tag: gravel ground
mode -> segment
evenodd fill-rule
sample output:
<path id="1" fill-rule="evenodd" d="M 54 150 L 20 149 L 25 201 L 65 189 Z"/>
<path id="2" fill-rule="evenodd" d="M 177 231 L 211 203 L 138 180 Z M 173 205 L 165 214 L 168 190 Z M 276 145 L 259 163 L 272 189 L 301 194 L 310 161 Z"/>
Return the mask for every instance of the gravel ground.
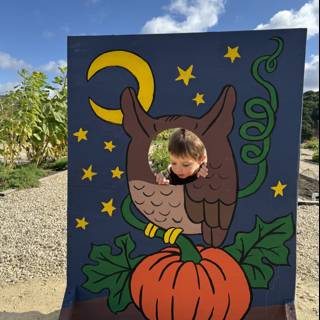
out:
<path id="1" fill-rule="evenodd" d="M 300 206 L 298 212 L 297 245 L 298 254 L 297 257 L 297 262 L 299 269 L 299 278 L 302 280 L 306 280 L 315 279 L 317 282 L 319 278 L 319 269 L 318 271 L 319 258 L 319 206 Z"/>
<path id="2" fill-rule="evenodd" d="M 47 278 L 53 276 L 60 276 L 65 273 L 66 265 L 66 237 L 67 233 L 66 220 L 67 187 L 66 180 L 67 175 L 65 171 L 43 179 L 40 187 L 13 192 L 5 196 L 0 198 L 0 287 L 9 283 L 14 283 L 34 278 Z"/>
<path id="3" fill-rule="evenodd" d="M 296 300 L 297 312 L 301 319 L 311 320 L 319 318 L 319 206 L 300 206 L 298 210 L 297 235 L 297 273 L 296 296 Z"/>
<path id="4" fill-rule="evenodd" d="M 22 283 L 31 279 L 64 278 L 66 265 L 66 206 L 67 184 L 67 173 L 63 172 L 43 179 L 40 188 L 17 191 L 0 198 L 0 288 L 7 288 L 15 283 Z M 300 206 L 298 212 L 297 239 L 297 283 L 296 302 L 298 314 L 303 315 L 298 319 L 318 319 L 319 311 L 319 275 L 318 271 L 319 261 L 319 206 Z M 6 293 L 2 291 L 1 297 L 5 297 Z"/>

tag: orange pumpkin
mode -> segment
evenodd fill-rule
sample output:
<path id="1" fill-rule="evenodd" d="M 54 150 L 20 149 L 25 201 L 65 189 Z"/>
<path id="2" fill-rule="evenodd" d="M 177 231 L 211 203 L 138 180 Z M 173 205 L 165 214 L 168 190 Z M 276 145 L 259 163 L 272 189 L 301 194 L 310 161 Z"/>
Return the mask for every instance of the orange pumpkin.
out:
<path id="1" fill-rule="evenodd" d="M 221 249 L 197 247 L 202 258 L 201 263 L 187 262 L 181 262 L 179 248 L 167 248 L 142 260 L 133 272 L 131 280 L 131 293 L 135 304 L 147 319 L 154 320 L 203 320 L 207 319 L 222 320 L 241 320 L 250 306 L 251 294 L 247 280 L 240 266 L 231 256 Z"/>

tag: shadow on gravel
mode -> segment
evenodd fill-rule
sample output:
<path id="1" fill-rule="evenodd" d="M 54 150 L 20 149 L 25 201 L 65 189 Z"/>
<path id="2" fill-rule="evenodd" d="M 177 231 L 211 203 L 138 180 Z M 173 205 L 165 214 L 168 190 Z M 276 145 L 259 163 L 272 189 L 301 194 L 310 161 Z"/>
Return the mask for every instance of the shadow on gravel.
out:
<path id="1" fill-rule="evenodd" d="M 43 314 L 37 311 L 33 311 L 21 313 L 4 312 L 0 312 L 0 320 L 58 320 L 60 312 L 60 309 L 59 311 L 55 311 L 49 314 Z"/>
<path id="2" fill-rule="evenodd" d="M 299 196 L 304 198 L 307 199 L 311 200 L 312 196 L 312 194 L 316 192 L 319 193 L 319 181 L 317 180 L 300 173 L 299 175 L 298 188 L 299 192 Z"/>

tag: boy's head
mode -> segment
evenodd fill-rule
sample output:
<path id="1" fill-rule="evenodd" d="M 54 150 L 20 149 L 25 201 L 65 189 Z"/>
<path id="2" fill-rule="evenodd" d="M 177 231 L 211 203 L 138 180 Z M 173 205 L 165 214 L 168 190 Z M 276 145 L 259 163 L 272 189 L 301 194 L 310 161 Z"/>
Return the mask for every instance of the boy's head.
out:
<path id="1" fill-rule="evenodd" d="M 200 166 L 206 159 L 206 152 L 204 144 L 202 142 L 195 134 L 188 130 L 180 128 L 174 131 L 170 137 L 168 147 L 169 155 L 173 172 L 183 179 L 194 174 L 196 170 L 198 170 Z"/>

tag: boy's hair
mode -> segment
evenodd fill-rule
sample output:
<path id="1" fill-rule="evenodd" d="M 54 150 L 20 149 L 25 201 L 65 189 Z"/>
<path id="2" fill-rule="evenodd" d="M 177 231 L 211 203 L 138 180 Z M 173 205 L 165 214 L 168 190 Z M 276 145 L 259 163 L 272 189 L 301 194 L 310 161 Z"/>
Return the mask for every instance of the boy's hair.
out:
<path id="1" fill-rule="evenodd" d="M 178 157 L 190 157 L 196 160 L 200 160 L 200 158 L 206 154 L 206 150 L 204 145 L 197 135 L 188 130 L 180 128 L 174 131 L 171 135 L 169 141 L 168 147 L 168 151 L 172 154 Z"/>

